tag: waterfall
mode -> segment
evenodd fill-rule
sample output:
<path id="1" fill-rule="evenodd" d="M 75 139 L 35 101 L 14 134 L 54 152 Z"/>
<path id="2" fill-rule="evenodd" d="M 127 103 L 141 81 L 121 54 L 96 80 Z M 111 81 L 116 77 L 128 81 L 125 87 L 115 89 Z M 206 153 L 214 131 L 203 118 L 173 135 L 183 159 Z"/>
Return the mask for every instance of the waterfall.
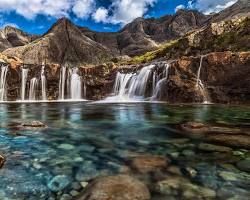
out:
<path id="1" fill-rule="evenodd" d="M 81 77 L 77 74 L 78 70 L 77 68 L 74 68 L 72 71 L 69 83 L 70 93 L 70 99 L 77 100 L 82 99 L 82 82 Z"/>
<path id="2" fill-rule="evenodd" d="M 6 66 L 2 65 L 1 67 L 1 71 L 0 84 L 0 101 L 4 101 L 4 100 L 6 93 L 6 78 L 8 70 L 8 66 Z"/>
<path id="3" fill-rule="evenodd" d="M 202 103 L 209 103 L 209 97 L 205 86 L 200 78 L 201 70 L 203 62 L 203 60 L 205 56 L 203 54 L 200 59 L 200 63 L 199 68 L 197 73 L 197 77 L 196 88 L 200 90 L 202 93 L 204 98 L 204 102 Z"/>
<path id="4" fill-rule="evenodd" d="M 60 73 L 59 88 L 59 98 L 60 100 L 64 100 L 65 98 L 65 87 L 66 75 L 66 71 L 67 69 L 64 65 L 61 69 Z"/>
<path id="5" fill-rule="evenodd" d="M 42 99 L 43 101 L 47 100 L 46 89 L 46 81 L 45 70 L 45 66 L 43 63 L 41 73 L 41 79 L 42 93 Z"/>
<path id="6" fill-rule="evenodd" d="M 87 86 L 85 80 L 84 82 L 84 95 L 83 93 L 84 99 L 87 99 Z"/>
<path id="7" fill-rule="evenodd" d="M 33 101 L 36 100 L 36 94 L 38 83 L 38 82 L 37 78 L 32 78 L 30 81 L 29 97 L 29 100 Z"/>
<path id="8" fill-rule="evenodd" d="M 166 82 L 168 78 L 170 65 L 168 64 L 167 63 L 163 72 L 163 78 L 158 81 L 156 86 L 153 91 L 153 97 L 152 95 L 151 100 L 156 100 L 160 98 L 161 98 L 160 92 L 161 92 L 163 84 L 164 86 L 165 80 Z"/>
<path id="9" fill-rule="evenodd" d="M 125 73 L 117 72 L 116 78 L 114 86 L 113 92 L 116 96 L 109 97 L 105 100 L 110 101 L 125 101 L 142 100 L 147 98 L 149 94 L 148 89 L 151 91 L 152 89 L 152 97 L 148 99 L 156 99 L 162 87 L 162 83 L 168 78 L 168 74 L 169 64 L 165 65 L 154 66 L 156 65 L 151 65 L 144 67 L 137 73 Z M 158 72 L 160 71 L 163 73 Z"/>
<path id="10" fill-rule="evenodd" d="M 28 73 L 28 69 L 22 68 L 22 73 L 21 71 L 22 75 L 21 80 L 22 78 L 21 83 L 21 100 L 24 101 L 25 100 L 26 88 L 27 79 Z"/>

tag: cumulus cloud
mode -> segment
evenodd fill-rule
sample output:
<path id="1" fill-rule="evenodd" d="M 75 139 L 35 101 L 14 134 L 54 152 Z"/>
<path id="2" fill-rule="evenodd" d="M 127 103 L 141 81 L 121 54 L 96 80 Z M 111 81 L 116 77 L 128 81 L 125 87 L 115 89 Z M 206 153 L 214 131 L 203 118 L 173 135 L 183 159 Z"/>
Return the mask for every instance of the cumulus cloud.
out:
<path id="1" fill-rule="evenodd" d="M 109 23 L 114 24 L 126 24 L 130 22 L 136 18 L 141 17 L 147 12 L 149 7 L 154 5 L 158 0 L 113 0 L 113 3 L 106 10 L 105 8 L 97 9 L 93 16 L 93 19 L 97 22 Z M 110 13 L 109 17 L 108 13 Z"/>
<path id="2" fill-rule="evenodd" d="M 36 17 L 36 16 L 40 14 L 42 15 L 56 17 L 56 18 L 64 16 L 68 16 L 70 12 L 73 12 L 77 17 L 82 18 L 86 18 L 92 12 L 94 8 L 95 0 L 0 0 L 0 12 L 9 12 L 13 11 L 22 16 L 23 16 L 28 19 L 32 19 Z"/>
<path id="3" fill-rule="evenodd" d="M 238 1 L 236 0 L 212 0 L 214 1 L 208 0 L 197 0 L 193 1 L 189 1 L 188 4 L 188 8 L 192 9 L 196 9 L 206 14 L 209 14 L 214 12 L 218 12 L 232 5 Z"/>
<path id="4" fill-rule="evenodd" d="M 175 12 L 176 12 L 181 9 L 185 9 L 186 8 L 185 5 L 181 5 L 183 4 L 179 5 L 175 8 Z"/>
<path id="5" fill-rule="evenodd" d="M 99 8 L 98 8 L 94 14 L 92 15 L 94 16 L 92 16 L 95 21 L 95 22 L 99 23 L 100 22 L 106 23 L 108 20 L 108 10 L 106 8 L 102 7 L 101 7 Z"/>
<path id="6" fill-rule="evenodd" d="M 88 18 L 90 14 L 94 11 L 95 7 L 95 1 L 93 0 L 79 0 L 75 2 L 74 3 L 72 10 L 75 15 L 79 18 Z"/>

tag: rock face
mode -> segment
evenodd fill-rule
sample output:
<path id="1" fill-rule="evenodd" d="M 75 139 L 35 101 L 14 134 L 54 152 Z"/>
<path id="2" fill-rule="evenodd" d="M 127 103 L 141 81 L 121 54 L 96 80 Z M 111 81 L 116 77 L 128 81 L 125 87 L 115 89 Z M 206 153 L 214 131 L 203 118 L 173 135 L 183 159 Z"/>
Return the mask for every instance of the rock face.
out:
<path id="1" fill-rule="evenodd" d="M 201 63 L 201 57 L 184 57 L 172 63 L 170 68 L 169 79 L 165 81 L 165 85 L 162 90 L 160 95 L 162 99 L 171 102 L 202 102 L 205 100 L 215 103 L 227 103 L 250 102 L 250 96 L 249 94 L 250 88 L 249 84 L 250 80 L 249 76 L 250 72 L 250 52 L 233 53 L 231 52 L 217 52 L 206 55 Z M 204 88 L 197 87 L 198 70 L 201 64 L 200 75 L 200 79 L 204 86 Z"/>
<path id="2" fill-rule="evenodd" d="M 112 176 L 108 177 L 98 178 L 92 182 L 89 186 L 87 186 L 86 190 L 83 195 L 77 200 L 148 200 L 150 199 L 150 195 L 149 191 L 145 185 L 141 182 L 134 178 L 126 175 L 119 175 L 115 176 Z"/>

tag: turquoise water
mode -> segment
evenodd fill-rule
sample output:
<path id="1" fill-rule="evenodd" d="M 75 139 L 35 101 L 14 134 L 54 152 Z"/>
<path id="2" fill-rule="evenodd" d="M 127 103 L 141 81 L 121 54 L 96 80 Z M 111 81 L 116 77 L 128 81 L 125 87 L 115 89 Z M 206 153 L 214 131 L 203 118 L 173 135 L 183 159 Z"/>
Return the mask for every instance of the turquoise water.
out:
<path id="1" fill-rule="evenodd" d="M 250 107 L 203 105 L 192 105 L 172 106 L 165 104 L 100 104 L 78 103 L 43 103 L 39 104 L 0 104 L 0 153 L 8 159 L 0 172 L 0 199 L 19 200 L 59 199 L 65 194 L 77 195 L 71 192 L 82 192 L 81 182 L 87 182 L 96 176 L 117 174 L 126 163 L 129 156 L 133 154 L 153 154 L 166 156 L 171 158 L 174 165 L 177 165 L 180 169 L 190 167 L 196 170 L 197 174 L 191 181 L 200 186 L 209 188 L 217 192 L 221 199 L 237 196 L 241 199 L 247 199 L 250 189 L 250 174 L 246 172 L 240 172 L 233 168 L 234 163 L 230 162 L 231 167 L 227 167 L 229 155 L 215 157 L 215 154 L 197 151 L 197 141 L 189 140 L 183 146 L 174 142 L 183 137 L 176 133 L 174 125 L 190 121 L 227 124 L 239 127 L 250 127 Z M 45 129 L 28 130 L 16 128 L 20 123 L 36 120 L 43 122 L 49 127 Z M 233 181 L 221 178 L 219 172 L 232 172 L 238 179 Z M 240 152 L 249 156 L 249 152 L 243 149 L 234 149 L 234 152 Z M 52 183 L 58 180 L 60 185 Z M 219 192 L 223 188 L 224 192 Z"/>

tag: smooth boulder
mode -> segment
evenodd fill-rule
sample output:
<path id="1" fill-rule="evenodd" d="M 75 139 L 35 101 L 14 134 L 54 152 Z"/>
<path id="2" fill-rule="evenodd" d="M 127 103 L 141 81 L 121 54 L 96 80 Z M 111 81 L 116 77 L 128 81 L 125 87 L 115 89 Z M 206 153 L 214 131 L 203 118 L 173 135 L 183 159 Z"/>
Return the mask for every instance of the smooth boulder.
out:
<path id="1" fill-rule="evenodd" d="M 150 198 L 150 193 L 147 187 L 141 182 L 135 178 L 132 177 L 127 175 L 117 175 L 115 176 L 110 176 L 98 178 L 88 185 L 85 191 L 81 197 L 77 199 L 80 200 L 149 200 Z"/>

